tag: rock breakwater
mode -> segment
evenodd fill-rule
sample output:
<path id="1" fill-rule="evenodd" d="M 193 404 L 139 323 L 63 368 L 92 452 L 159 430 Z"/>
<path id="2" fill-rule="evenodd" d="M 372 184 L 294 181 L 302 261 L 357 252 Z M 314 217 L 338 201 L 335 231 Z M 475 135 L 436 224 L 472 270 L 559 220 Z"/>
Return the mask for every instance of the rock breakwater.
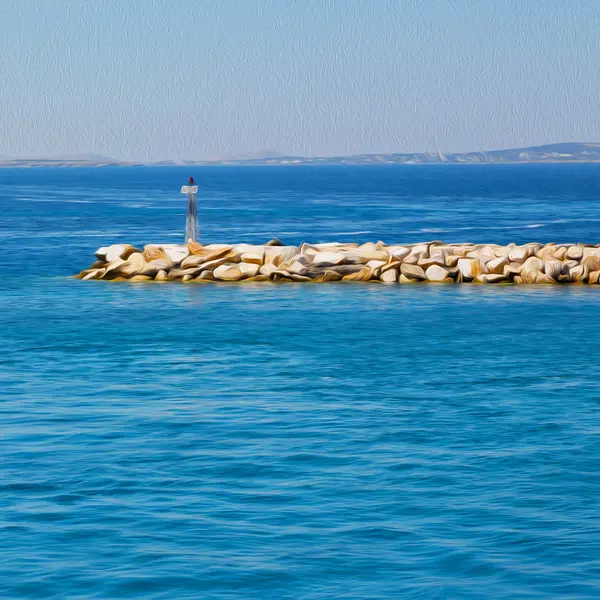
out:
<path id="1" fill-rule="evenodd" d="M 446 244 L 439 241 L 402 245 L 387 245 L 382 242 L 359 244 L 346 243 L 304 244 L 300 246 L 285 246 L 276 239 L 264 245 L 186 244 L 152 244 L 139 249 L 127 244 L 121 244 L 100 248 L 96 253 L 97 261 L 89 268 L 75 276 L 82 280 L 213 282 L 371 282 L 413 284 L 424 282 L 441 283 L 529 284 L 600 284 L 600 245 L 531 243 L 523 245 L 472 244 L 468 243 Z"/>

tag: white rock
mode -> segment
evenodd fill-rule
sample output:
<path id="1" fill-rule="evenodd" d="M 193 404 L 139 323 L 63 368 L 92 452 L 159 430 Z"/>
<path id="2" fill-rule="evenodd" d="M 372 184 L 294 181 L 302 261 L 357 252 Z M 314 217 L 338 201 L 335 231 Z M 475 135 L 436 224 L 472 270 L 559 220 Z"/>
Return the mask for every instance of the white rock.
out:
<path id="1" fill-rule="evenodd" d="M 449 274 L 445 269 L 438 265 L 432 265 L 426 270 L 425 274 L 427 279 L 432 282 L 440 282 L 448 278 Z"/>
<path id="2" fill-rule="evenodd" d="M 574 246 L 572 246 L 568 248 L 566 255 L 568 259 L 577 260 L 581 260 L 583 257 L 583 247 L 578 245 Z"/>
<path id="3" fill-rule="evenodd" d="M 388 269 L 388 270 L 382 273 L 380 277 L 380 280 L 385 283 L 393 283 L 397 282 L 398 276 L 398 272 L 394 269 Z"/>
<path id="4" fill-rule="evenodd" d="M 244 277 L 253 277 L 259 273 L 260 265 L 256 264 L 248 263 L 238 263 L 237 266 L 239 270 Z"/>
<path id="5" fill-rule="evenodd" d="M 115 244 L 108 247 L 104 247 L 97 250 L 95 254 L 100 260 L 104 260 L 107 262 L 112 262 L 122 257 L 126 250 L 132 247 L 128 244 Z"/>
<path id="6" fill-rule="evenodd" d="M 187 245 L 179 244 L 164 244 L 160 245 L 156 244 L 152 244 L 145 246 L 145 251 L 151 252 L 154 250 L 162 250 L 166 254 L 168 258 L 174 265 L 178 265 L 186 258 L 190 255 L 190 251 Z"/>
<path id="7" fill-rule="evenodd" d="M 485 267 L 485 271 L 490 274 L 503 274 L 504 268 L 508 263 L 508 259 L 507 254 L 494 259 L 487 262 Z"/>
<path id="8" fill-rule="evenodd" d="M 522 246 L 517 246 L 510 251 L 508 257 L 511 262 L 523 262 L 534 254 L 534 250 L 532 247 Z"/>
<path id="9" fill-rule="evenodd" d="M 423 280 L 427 279 L 424 270 L 420 266 L 411 264 L 402 263 L 401 268 L 401 273 L 406 277 L 412 279 Z"/>
<path id="10" fill-rule="evenodd" d="M 344 254 L 337 252 L 317 252 L 313 258 L 313 265 L 338 265 L 344 263 Z"/>
<path id="11" fill-rule="evenodd" d="M 226 263 L 219 266 L 214 270 L 213 274 L 215 279 L 223 281 L 239 281 L 242 277 L 242 273 L 240 267 L 239 269 L 241 263 L 235 264 L 230 263 Z"/>
<path id="12" fill-rule="evenodd" d="M 468 281 L 475 279 L 482 271 L 482 267 L 479 259 L 475 258 L 460 258 L 457 264 L 459 271 L 464 279 Z"/>
<path id="13" fill-rule="evenodd" d="M 389 250 L 392 256 L 397 259 L 401 260 L 410 254 L 410 248 L 403 246 L 389 246 Z"/>

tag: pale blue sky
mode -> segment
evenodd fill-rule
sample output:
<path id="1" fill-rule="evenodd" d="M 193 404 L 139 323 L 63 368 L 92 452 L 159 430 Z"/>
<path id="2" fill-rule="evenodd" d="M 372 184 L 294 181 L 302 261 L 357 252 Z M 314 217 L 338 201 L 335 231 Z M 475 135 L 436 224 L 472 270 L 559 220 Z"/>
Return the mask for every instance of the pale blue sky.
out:
<path id="1" fill-rule="evenodd" d="M 125 159 L 204 158 L 270 149 L 302 155 L 434 150 L 463 151 L 567 141 L 600 141 L 600 4 L 599 0 L 116 0 L 0 0 L 0 155 L 15 157 L 92 151 Z"/>

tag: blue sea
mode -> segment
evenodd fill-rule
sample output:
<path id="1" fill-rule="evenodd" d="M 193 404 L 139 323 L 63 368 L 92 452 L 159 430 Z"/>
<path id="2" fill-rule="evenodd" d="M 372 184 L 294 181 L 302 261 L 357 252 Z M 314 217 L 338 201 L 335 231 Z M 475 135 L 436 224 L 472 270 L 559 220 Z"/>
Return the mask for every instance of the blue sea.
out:
<path id="1" fill-rule="evenodd" d="M 177 192 L 191 174 L 198 180 L 201 241 L 263 243 L 276 236 L 286 243 L 337 241 L 574 242 L 600 243 L 600 165 L 415 166 L 42 169 L 0 169 L 0 241 L 3 256 L 0 285 L 0 598 L 204 599 L 596 599 L 600 597 L 600 289 L 592 286 L 280 285 L 162 285 L 80 281 L 67 278 L 93 263 L 96 248 L 113 243 L 182 242 L 186 199 Z"/>

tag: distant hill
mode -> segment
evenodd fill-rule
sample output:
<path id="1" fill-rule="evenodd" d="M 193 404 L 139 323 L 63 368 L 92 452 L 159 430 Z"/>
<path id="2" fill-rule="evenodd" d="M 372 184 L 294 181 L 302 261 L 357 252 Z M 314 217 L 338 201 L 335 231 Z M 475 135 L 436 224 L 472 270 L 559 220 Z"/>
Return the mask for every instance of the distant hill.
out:
<path id="1" fill-rule="evenodd" d="M 329 157 L 309 157 L 284 155 L 272 150 L 238 155 L 226 155 L 216 159 L 199 161 L 187 160 L 168 160 L 157 162 L 123 161 L 92 153 L 82 154 L 69 154 L 47 158 L 38 158 L 0 159 L 0 167 L 28 167 L 51 166 L 65 167 L 150 166 L 155 165 L 166 166 L 243 165 L 324 165 L 347 164 L 351 165 L 368 164 L 434 164 L 438 163 L 457 164 L 469 164 L 486 163 L 490 164 L 531 163 L 587 163 L 600 162 L 600 143 L 565 142 L 561 143 L 510 149 L 456 153 L 435 152 L 367 154 Z"/>

